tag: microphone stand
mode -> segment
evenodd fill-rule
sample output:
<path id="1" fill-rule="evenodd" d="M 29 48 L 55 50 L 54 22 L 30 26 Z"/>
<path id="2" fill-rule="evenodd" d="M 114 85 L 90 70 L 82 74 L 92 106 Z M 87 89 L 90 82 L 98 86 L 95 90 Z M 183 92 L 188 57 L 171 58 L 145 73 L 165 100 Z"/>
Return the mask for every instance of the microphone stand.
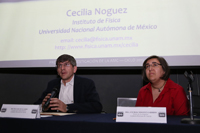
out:
<path id="1" fill-rule="evenodd" d="M 189 94 L 190 106 L 190 118 L 183 118 L 181 121 L 181 123 L 190 124 L 200 124 L 200 119 L 194 118 L 193 113 L 193 103 L 192 99 L 193 101 L 192 96 L 192 89 L 193 91 L 192 87 L 192 83 L 194 80 L 193 75 L 188 76 L 188 73 L 186 72 L 184 73 L 186 77 L 188 80 L 188 90 Z"/>

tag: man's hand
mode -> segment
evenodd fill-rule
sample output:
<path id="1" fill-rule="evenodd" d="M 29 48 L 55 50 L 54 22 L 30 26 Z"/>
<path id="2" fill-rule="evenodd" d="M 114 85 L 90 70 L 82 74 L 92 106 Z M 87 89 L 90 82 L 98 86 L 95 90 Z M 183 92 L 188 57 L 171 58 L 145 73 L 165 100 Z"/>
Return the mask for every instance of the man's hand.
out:
<path id="1" fill-rule="evenodd" d="M 67 112 L 67 108 L 66 110 L 67 105 L 57 98 L 51 98 L 50 104 L 49 107 L 51 107 L 51 110 L 58 110 L 62 112 Z"/>
<path id="2" fill-rule="evenodd" d="M 44 109 L 44 105 L 50 97 L 51 95 L 51 93 L 48 93 L 46 97 L 43 99 L 42 103 L 42 107 L 43 111 L 47 111 L 49 108 L 49 106 L 45 108 Z"/>
<path id="3" fill-rule="evenodd" d="M 45 109 L 43 108 L 43 111 L 47 111 L 50 107 L 51 109 L 52 110 L 58 110 L 62 112 L 67 112 L 67 108 L 66 110 L 67 105 L 57 98 L 51 98 L 49 106 L 46 108 Z M 42 108 L 46 102 L 50 97 L 51 95 L 51 93 L 47 94 L 47 96 L 43 99 L 42 104 Z"/>

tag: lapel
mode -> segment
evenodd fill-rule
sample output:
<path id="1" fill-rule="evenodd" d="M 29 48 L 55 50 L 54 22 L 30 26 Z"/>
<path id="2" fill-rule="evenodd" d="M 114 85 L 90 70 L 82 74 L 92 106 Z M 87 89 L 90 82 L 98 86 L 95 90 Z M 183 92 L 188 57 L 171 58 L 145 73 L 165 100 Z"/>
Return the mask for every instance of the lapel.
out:
<path id="1" fill-rule="evenodd" d="M 55 86 L 53 87 L 58 89 L 58 95 L 57 93 L 56 97 L 59 98 L 59 94 L 61 85 L 61 79 L 60 77 L 58 81 L 55 85 Z"/>
<path id="2" fill-rule="evenodd" d="M 80 78 L 78 76 L 74 75 L 74 101 L 75 103 L 79 100 L 81 96 L 80 95 L 80 86 L 81 88 L 80 83 Z"/>

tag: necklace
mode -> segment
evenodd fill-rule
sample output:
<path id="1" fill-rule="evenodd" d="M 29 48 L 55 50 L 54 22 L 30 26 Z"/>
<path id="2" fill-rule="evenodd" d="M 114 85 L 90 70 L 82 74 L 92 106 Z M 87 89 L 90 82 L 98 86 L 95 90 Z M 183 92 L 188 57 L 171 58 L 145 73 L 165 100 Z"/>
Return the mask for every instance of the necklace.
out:
<path id="1" fill-rule="evenodd" d="M 157 88 L 152 85 L 153 88 L 158 89 L 158 92 L 161 92 L 161 90 L 164 86 L 166 82 L 166 80 L 163 85 L 159 88 Z"/>

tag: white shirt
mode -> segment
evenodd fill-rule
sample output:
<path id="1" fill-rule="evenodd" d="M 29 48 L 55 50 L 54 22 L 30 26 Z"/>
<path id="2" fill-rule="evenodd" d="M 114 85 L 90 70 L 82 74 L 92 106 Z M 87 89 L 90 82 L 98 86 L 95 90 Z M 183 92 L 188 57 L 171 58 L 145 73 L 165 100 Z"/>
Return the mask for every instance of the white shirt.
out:
<path id="1" fill-rule="evenodd" d="M 61 85 L 59 95 L 59 99 L 66 104 L 69 104 L 74 103 L 73 91 L 74 81 L 74 75 L 70 82 L 67 82 L 66 85 L 66 87 L 63 83 L 61 79 Z"/>

